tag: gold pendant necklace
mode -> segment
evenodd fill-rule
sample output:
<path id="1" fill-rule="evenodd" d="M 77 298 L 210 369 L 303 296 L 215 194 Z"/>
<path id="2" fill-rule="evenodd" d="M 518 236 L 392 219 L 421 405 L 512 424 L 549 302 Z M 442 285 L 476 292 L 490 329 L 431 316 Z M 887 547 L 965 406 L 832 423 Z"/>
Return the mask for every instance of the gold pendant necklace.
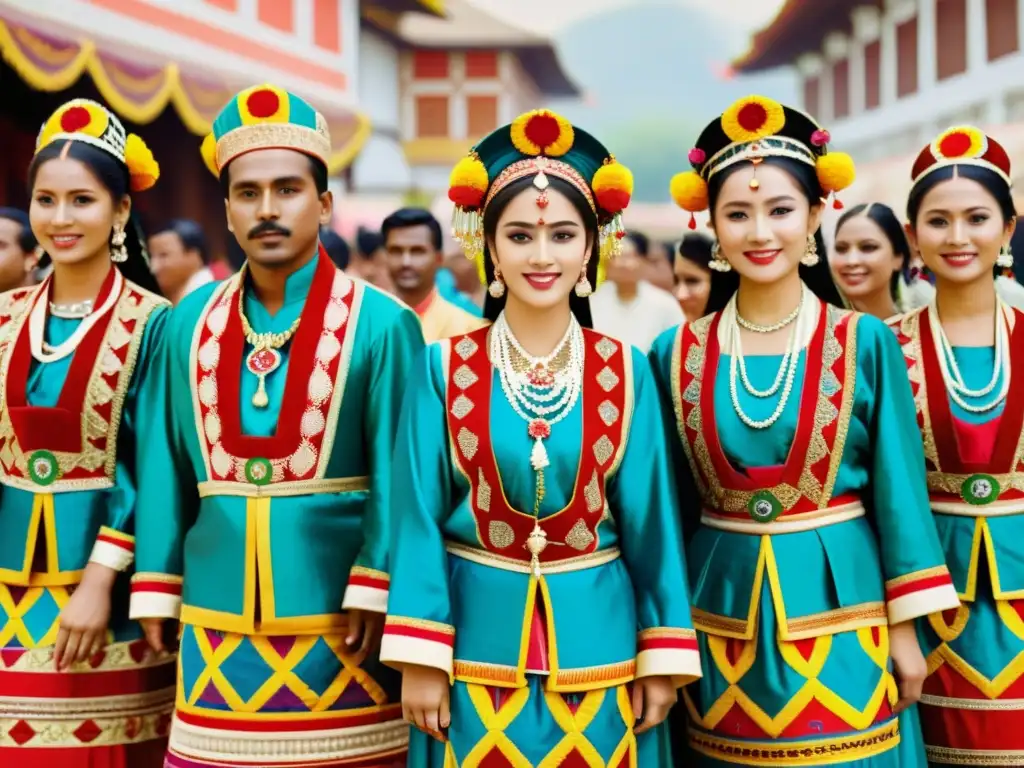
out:
<path id="1" fill-rule="evenodd" d="M 283 359 L 279 349 L 288 343 L 297 330 L 301 319 L 301 314 L 286 331 L 279 333 L 256 333 L 246 317 L 243 308 L 244 288 L 244 276 L 240 281 L 238 293 L 238 310 L 246 342 L 255 348 L 246 357 L 245 363 L 247 370 L 258 378 L 257 389 L 251 401 L 256 408 L 266 408 L 269 402 L 265 384 L 267 376 L 279 368 Z"/>

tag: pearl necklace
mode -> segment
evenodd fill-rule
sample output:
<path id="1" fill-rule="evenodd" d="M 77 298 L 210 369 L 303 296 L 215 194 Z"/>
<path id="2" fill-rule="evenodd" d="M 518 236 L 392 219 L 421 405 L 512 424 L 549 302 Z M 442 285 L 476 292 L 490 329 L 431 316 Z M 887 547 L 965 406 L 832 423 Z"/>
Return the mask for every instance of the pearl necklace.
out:
<path id="1" fill-rule="evenodd" d="M 81 319 L 91 314 L 94 308 L 94 302 L 91 300 L 83 300 L 85 301 L 70 303 L 59 303 L 49 302 L 50 316 L 65 319 Z"/>
<path id="2" fill-rule="evenodd" d="M 32 308 L 28 321 L 30 349 L 32 355 L 39 363 L 48 363 L 55 362 L 73 354 L 86 335 L 114 305 L 120 297 L 124 286 L 124 279 L 120 272 L 115 270 L 114 280 L 110 290 L 102 305 L 83 318 L 73 333 L 62 343 L 56 346 L 48 344 L 45 340 L 46 314 L 49 302 L 46 298 L 49 288 L 49 283 L 45 283 L 40 287 L 36 304 Z"/>
<path id="3" fill-rule="evenodd" d="M 779 328 L 792 324 L 786 350 L 774 383 L 768 390 L 758 390 L 748 381 L 740 336 L 740 317 L 735 311 L 735 295 L 731 301 L 733 322 L 727 330 L 727 349 L 730 356 L 730 374 L 729 381 L 731 401 L 736 414 L 745 425 L 753 429 L 762 430 L 771 427 L 782 416 L 792 391 L 799 360 L 799 323 L 794 323 L 801 313 L 804 302 L 804 295 L 802 291 L 800 302 L 795 311 Z M 738 395 L 737 378 L 741 381 L 746 391 L 755 397 L 764 398 L 774 395 L 782 385 L 782 394 L 776 407 L 768 418 L 761 420 L 754 420 L 743 411 Z"/>
<path id="4" fill-rule="evenodd" d="M 953 348 L 939 320 L 935 301 L 930 305 L 928 315 L 933 337 L 938 340 L 938 354 L 940 370 L 946 389 L 954 403 L 967 412 L 977 414 L 986 413 L 994 409 L 1006 400 L 1010 386 L 1010 362 L 1008 333 L 1003 315 L 1003 303 L 997 296 L 997 304 L 995 314 L 993 372 L 988 384 L 981 389 L 973 390 L 967 387 L 955 358 Z M 979 405 L 968 404 L 964 398 L 979 398 L 990 394 L 1001 381 L 1001 385 L 995 397 L 990 402 Z"/>
<path id="5" fill-rule="evenodd" d="M 516 413 L 528 423 L 528 434 L 535 441 L 531 456 L 531 466 L 538 471 L 550 465 L 543 441 L 550 436 L 552 426 L 565 418 L 575 405 L 582 391 L 583 367 L 583 333 L 573 315 L 566 333 L 550 355 L 542 357 L 531 356 L 522 347 L 511 331 L 502 312 L 492 327 L 490 338 L 490 359 L 497 363 L 500 383 L 507 399 Z M 550 365 L 568 346 L 568 361 L 563 370 L 553 370 Z M 526 371 L 516 371 L 515 356 L 527 362 Z"/>
<path id="6" fill-rule="evenodd" d="M 775 323 L 768 325 L 761 325 L 744 319 L 738 312 L 738 307 L 735 315 L 736 321 L 742 328 L 757 333 L 766 334 L 775 332 L 786 327 L 795 321 L 799 314 L 802 306 L 802 299 L 790 314 Z"/>
<path id="7" fill-rule="evenodd" d="M 540 506 L 545 494 L 544 471 L 550 462 L 542 441 L 550 436 L 552 427 L 572 411 L 582 391 L 584 349 L 583 332 L 574 315 L 570 315 L 570 322 L 565 334 L 550 355 L 539 357 L 532 356 L 524 350 L 512 332 L 502 312 L 492 326 L 490 334 L 490 360 L 498 367 L 500 383 L 506 398 L 516 413 L 528 423 L 528 434 L 535 442 L 529 459 L 536 474 L 534 509 L 535 524 L 526 541 L 526 547 L 531 555 L 531 570 L 535 579 L 541 578 L 541 555 L 550 543 L 540 523 Z M 567 363 L 562 369 L 553 368 L 551 364 L 561 356 L 567 351 Z M 517 370 L 516 356 L 527 364 L 524 371 Z"/>

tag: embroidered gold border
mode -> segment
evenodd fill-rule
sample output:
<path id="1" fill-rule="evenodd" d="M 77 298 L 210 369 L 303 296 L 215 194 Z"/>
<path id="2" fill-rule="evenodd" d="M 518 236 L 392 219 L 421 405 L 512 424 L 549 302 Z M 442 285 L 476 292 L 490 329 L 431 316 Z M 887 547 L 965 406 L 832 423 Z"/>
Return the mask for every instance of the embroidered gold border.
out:
<path id="1" fill-rule="evenodd" d="M 903 585 L 915 582 L 924 579 L 945 575 L 949 573 L 946 565 L 941 565 L 917 571 L 894 578 L 885 582 L 885 587 L 887 591 Z"/>
<path id="2" fill-rule="evenodd" d="M 317 468 L 314 477 L 319 480 L 325 478 L 333 450 L 333 445 L 337 434 L 338 418 L 345 394 L 352 353 L 355 343 L 365 288 L 365 284 L 358 280 L 346 277 L 340 272 L 336 272 L 335 279 L 349 279 L 353 295 L 343 343 L 341 348 L 338 369 L 335 377 L 331 401 L 326 416 L 326 424 Z M 343 291 L 338 298 L 345 298 Z M 332 289 L 332 298 L 336 291 Z"/>
<path id="3" fill-rule="evenodd" d="M 1017 711 L 1024 710 L 1024 699 L 966 699 L 926 694 L 922 694 L 920 702 L 927 705 L 944 708 L 978 711 Z"/>
<path id="4" fill-rule="evenodd" d="M 783 742 L 730 739 L 702 732 L 692 727 L 688 728 L 690 746 L 701 754 L 727 762 L 748 765 L 780 765 L 791 766 L 820 765 L 866 759 L 893 749 L 900 743 L 899 723 L 895 719 L 876 728 L 841 736 L 818 739 L 790 740 Z"/>
<path id="5" fill-rule="evenodd" d="M 365 491 L 370 490 L 370 478 L 366 476 L 313 480 L 290 481 L 260 486 L 252 484 L 229 481 L 202 481 L 197 484 L 200 498 L 215 496 L 228 496 L 252 498 L 271 497 L 290 497 L 308 495 Z"/>
<path id="6" fill-rule="evenodd" d="M 5 439 L 3 453 L 10 452 L 9 459 L 0 459 L 0 478 L 3 484 L 33 493 L 59 493 L 112 488 L 117 458 L 117 441 L 124 406 L 150 317 L 157 308 L 170 305 L 166 300 L 148 292 L 126 279 L 89 375 L 81 419 L 81 442 L 83 449 L 78 453 L 54 452 L 62 474 L 81 466 L 91 470 L 103 466 L 103 476 L 65 480 L 59 478 L 50 485 L 41 486 L 32 481 L 27 471 L 27 457 L 19 446 L 7 408 L 6 386 L 10 361 L 10 351 L 28 317 L 28 310 L 33 304 L 43 285 L 37 286 L 21 304 L 19 316 L 12 316 L 0 341 L 0 433 Z M 116 386 L 112 392 L 102 377 L 104 357 L 124 344 L 116 344 L 119 333 L 128 336 L 125 359 L 119 368 Z M 102 452 L 91 447 L 89 437 L 95 437 L 98 430 L 105 434 L 106 446 Z M 111 407 L 110 419 L 105 423 L 96 410 L 97 404 L 110 401 Z M 11 476 L 4 467 L 12 463 L 24 472 L 24 477 Z M 130 335 L 124 325 L 133 319 L 136 323 Z M 95 467 L 91 463 L 101 459 Z"/>
<path id="7" fill-rule="evenodd" d="M 1008 751 L 971 750 L 967 749 L 942 747 L 926 745 L 926 753 L 930 761 L 946 764 L 974 766 L 1024 766 L 1024 750 Z"/>
<path id="8" fill-rule="evenodd" d="M 475 547 L 468 546 L 454 541 L 445 541 L 445 548 L 449 554 L 481 565 L 529 575 L 533 572 L 529 563 Z M 542 575 L 548 575 L 579 571 L 604 565 L 617 559 L 622 555 L 619 547 L 611 547 L 593 553 L 548 563 L 542 562 L 540 566 Z"/>
<path id="9" fill-rule="evenodd" d="M 717 514 L 712 510 L 702 510 L 701 524 L 713 529 L 756 535 L 773 535 L 813 530 L 826 526 L 857 519 L 866 515 L 866 509 L 860 501 L 823 509 L 815 510 L 809 512 L 792 514 L 768 523 L 762 523 L 749 519 L 739 519 Z"/>

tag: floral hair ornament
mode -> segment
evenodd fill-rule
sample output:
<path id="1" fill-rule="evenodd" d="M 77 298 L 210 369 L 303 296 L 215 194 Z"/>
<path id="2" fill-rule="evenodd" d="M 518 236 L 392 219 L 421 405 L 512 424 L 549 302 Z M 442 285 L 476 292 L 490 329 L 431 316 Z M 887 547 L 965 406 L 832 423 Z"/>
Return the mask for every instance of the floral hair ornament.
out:
<path id="1" fill-rule="evenodd" d="M 543 212 L 549 204 L 548 191 L 550 177 L 560 178 L 577 189 L 597 216 L 599 228 L 599 248 L 598 283 L 602 281 L 607 261 L 619 252 L 624 231 L 621 214 L 628 207 L 633 191 L 633 175 L 595 138 L 574 126 L 558 114 L 544 109 L 521 114 L 510 124 L 496 130 L 479 142 L 452 170 L 449 183 L 448 197 L 455 205 L 452 224 L 453 235 L 469 259 L 475 261 L 482 283 L 485 279 L 483 217 L 488 205 L 500 191 L 518 179 L 533 176 L 537 207 Z"/>
<path id="2" fill-rule="evenodd" d="M 695 145 L 688 153 L 691 170 L 677 174 L 671 181 L 670 192 L 677 205 L 690 213 L 689 229 L 696 229 L 695 214 L 709 208 L 708 183 L 714 174 L 739 162 L 749 162 L 755 167 L 748 185 L 753 191 L 760 188 L 756 170 L 768 157 L 786 157 L 812 166 L 825 197 L 832 197 L 835 209 L 843 208 L 837 194 L 852 184 L 855 178 L 855 167 L 849 154 L 827 150 L 832 137 L 808 115 L 763 96 L 751 95 L 738 100 L 703 130 Z"/>
<path id="3" fill-rule="evenodd" d="M 967 125 L 951 127 L 940 134 L 927 146 L 921 150 L 912 168 L 911 177 L 915 184 L 923 177 L 934 170 L 952 165 L 972 165 L 985 168 L 995 173 L 1010 187 L 1012 178 L 1010 158 L 1002 145 L 976 127 Z"/>
<path id="4" fill-rule="evenodd" d="M 127 167 L 129 174 L 131 191 L 136 192 L 150 189 L 160 177 L 160 169 L 149 148 L 141 138 L 134 134 L 128 134 L 119 119 L 103 105 L 89 99 L 74 99 L 60 106 L 44 123 L 37 138 L 35 153 L 58 141 L 79 141 L 105 151 Z"/>

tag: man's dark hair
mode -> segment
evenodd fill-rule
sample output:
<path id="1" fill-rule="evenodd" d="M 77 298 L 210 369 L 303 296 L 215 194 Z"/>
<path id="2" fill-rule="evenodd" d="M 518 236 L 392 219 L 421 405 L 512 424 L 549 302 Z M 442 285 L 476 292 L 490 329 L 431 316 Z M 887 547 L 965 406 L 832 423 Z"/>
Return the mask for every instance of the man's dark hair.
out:
<path id="1" fill-rule="evenodd" d="M 627 231 L 625 237 L 633 242 L 639 256 L 647 258 L 650 248 L 650 241 L 648 237 L 642 233 L 633 231 Z"/>
<path id="2" fill-rule="evenodd" d="M 394 230 L 426 225 L 430 230 L 435 251 L 441 251 L 443 246 L 442 230 L 438 221 L 427 209 L 407 207 L 396 211 L 384 219 L 381 228 L 381 235 L 382 241 L 386 245 L 389 233 Z"/>
<path id="3" fill-rule="evenodd" d="M 360 226 L 356 235 L 356 249 L 359 256 L 365 259 L 371 259 L 374 255 L 383 245 L 383 240 L 379 232 Z"/>
<path id="4" fill-rule="evenodd" d="M 328 191 L 328 171 L 326 165 L 318 159 L 307 155 L 311 172 L 318 195 L 322 195 Z M 230 190 L 230 171 L 231 161 L 221 170 L 219 179 L 224 197 L 227 198 Z"/>
<path id="5" fill-rule="evenodd" d="M 185 250 L 194 250 L 198 252 L 204 264 L 209 264 L 209 254 L 206 239 L 201 225 L 197 221 L 186 219 L 174 219 L 153 231 L 150 237 L 170 232 L 176 234 L 181 241 Z"/>
<path id="6" fill-rule="evenodd" d="M 350 260 L 350 249 L 346 241 L 337 233 L 328 227 L 321 226 L 319 236 L 320 242 L 331 259 L 338 268 L 343 270 L 347 268 Z"/>
<path id="7" fill-rule="evenodd" d="M 31 229 L 30 221 L 28 215 L 23 211 L 19 209 L 11 207 L 0 207 L 0 218 L 9 220 L 20 225 L 21 229 L 18 238 L 18 244 L 23 253 L 29 253 L 35 250 L 38 245 L 37 241 Z"/>

